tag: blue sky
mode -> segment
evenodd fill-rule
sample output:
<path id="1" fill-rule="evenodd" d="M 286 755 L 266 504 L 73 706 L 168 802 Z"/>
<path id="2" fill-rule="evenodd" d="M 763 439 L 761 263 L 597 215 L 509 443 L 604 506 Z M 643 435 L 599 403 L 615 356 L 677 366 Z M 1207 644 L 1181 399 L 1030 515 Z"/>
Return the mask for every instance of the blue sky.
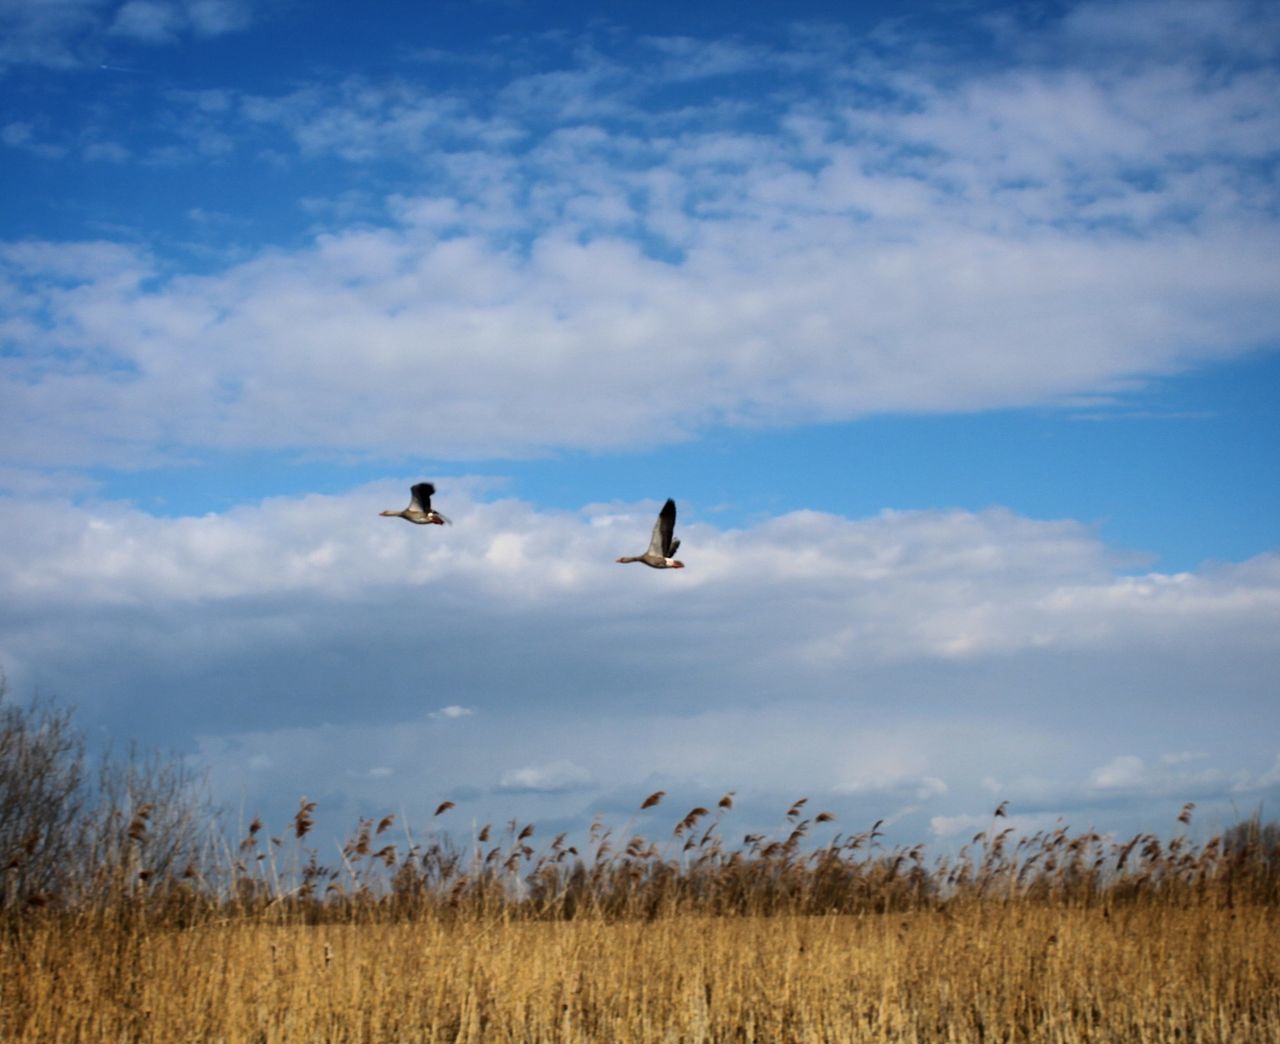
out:
<path id="1" fill-rule="evenodd" d="M 852 822 L 888 816 L 901 839 L 947 842 L 1006 798 L 1028 827 L 1060 818 L 1110 829 L 1160 829 L 1191 799 L 1220 823 L 1280 796 L 1277 629 L 1280 618 L 1280 474 L 1275 403 L 1280 381 L 1280 15 L 1250 2 L 879 5 L 388 4 L 321 10 L 247 0 L 0 0 L 0 602 L 0 662 L 14 692 L 51 691 L 76 704 L 97 735 L 150 742 L 191 755 L 223 799 L 281 813 L 302 793 L 320 798 L 340 830 L 360 810 L 423 810 L 450 796 L 471 816 L 522 814 L 569 825 L 637 801 L 657 785 L 697 802 L 736 788 L 744 823 L 809 792 Z M 642 548 L 657 506 L 677 498 L 686 571 L 656 574 L 612 561 Z M 376 516 L 425 476 L 455 527 L 425 531 Z"/>

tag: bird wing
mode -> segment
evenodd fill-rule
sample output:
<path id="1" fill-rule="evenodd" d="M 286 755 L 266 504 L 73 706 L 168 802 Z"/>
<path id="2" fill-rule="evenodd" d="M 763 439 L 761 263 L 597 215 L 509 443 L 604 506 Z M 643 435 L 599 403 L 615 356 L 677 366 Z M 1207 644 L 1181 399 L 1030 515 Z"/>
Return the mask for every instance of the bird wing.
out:
<path id="1" fill-rule="evenodd" d="M 668 499 L 661 510 L 653 528 L 649 550 L 665 558 L 670 557 L 679 541 L 674 541 L 674 528 L 676 516 L 676 506 L 674 500 Z"/>
<path id="2" fill-rule="evenodd" d="M 418 510 L 425 514 L 431 510 L 431 497 L 435 491 L 434 485 L 426 482 L 416 484 L 411 487 L 412 498 L 410 508 Z"/>

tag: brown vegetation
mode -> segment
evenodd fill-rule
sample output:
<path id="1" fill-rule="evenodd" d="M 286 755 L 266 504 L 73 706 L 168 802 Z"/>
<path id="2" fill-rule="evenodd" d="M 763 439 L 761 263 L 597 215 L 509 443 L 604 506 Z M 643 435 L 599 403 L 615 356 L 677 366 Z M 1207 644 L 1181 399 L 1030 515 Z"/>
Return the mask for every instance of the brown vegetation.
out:
<path id="1" fill-rule="evenodd" d="M 1062 828 L 1019 838 L 998 807 L 989 828 L 958 854 L 929 858 L 922 846 L 885 848 L 878 826 L 851 834 L 802 798 L 786 809 L 781 832 L 724 842 L 733 794 L 672 816 L 666 837 L 652 839 L 596 821 L 577 844 L 562 834 L 540 844 L 534 824 L 487 825 L 462 845 L 440 830 L 418 839 L 393 816 L 361 820 L 331 866 L 309 847 L 317 806 L 304 799 L 288 828 L 274 835 L 256 818 L 235 844 L 203 842 L 191 830 L 198 805 L 162 764 L 134 759 L 132 772 L 108 774 L 90 801 L 75 773 L 55 775 L 57 786 L 0 793 L 4 909 L 0 924 L 0 1040 L 257 1041 L 1280 1041 L 1280 831 L 1255 819 L 1199 845 L 1186 839 L 1194 806 L 1183 806 L 1172 838 L 1146 834 L 1122 841 Z M 59 740 L 44 765 L 74 770 L 79 754 L 64 732 L 49 728 L 17 738 Z M 34 820 L 6 799 L 44 794 Z M 44 852 L 58 852 L 59 864 L 32 872 Z M 659 791 L 638 803 L 638 811 L 662 804 Z"/>
<path id="2" fill-rule="evenodd" d="M 803 1041 L 928 1040 L 1086 1041 L 1139 1040 L 1259 1041 L 1280 1039 L 1280 927 L 1275 839 L 1255 822 L 1201 846 L 1146 835 L 1121 843 L 1062 830 L 1015 840 L 1007 829 L 981 837 L 960 856 L 926 862 L 922 848 L 881 850 L 875 829 L 803 851 L 801 805 L 791 807 L 786 835 L 727 850 L 719 841 L 720 817 L 699 806 L 677 821 L 669 847 L 633 835 L 614 844 L 609 830 L 597 822 L 582 853 L 560 836 L 535 852 L 532 824 L 509 823 L 497 844 L 479 841 L 465 853 L 440 838 L 402 852 L 387 840 L 394 818 L 360 822 L 333 869 L 302 848 L 315 806 L 302 802 L 288 843 L 252 821 L 226 874 L 210 869 L 117 883 L 117 890 L 11 908 L 0 943 L 0 1040 L 453 1041 Z M 121 828 L 130 844 L 147 845 L 146 817 L 140 812 Z"/>
<path id="3" fill-rule="evenodd" d="M 1269 1041 L 1280 1037 L 1280 938 L 1273 909 L 1064 908 L 1031 903 L 885 914 L 709 918 L 686 912 L 649 921 L 582 919 L 551 922 L 494 916 L 406 921 L 353 919 L 313 925 L 243 917 L 178 929 L 142 924 L 96 929 L 47 921 L 4 945 L 0 1037 L 7 1041 L 95 1040 L 164 1041 L 855 1041 L 859 1040 L 1152 1041 Z"/>

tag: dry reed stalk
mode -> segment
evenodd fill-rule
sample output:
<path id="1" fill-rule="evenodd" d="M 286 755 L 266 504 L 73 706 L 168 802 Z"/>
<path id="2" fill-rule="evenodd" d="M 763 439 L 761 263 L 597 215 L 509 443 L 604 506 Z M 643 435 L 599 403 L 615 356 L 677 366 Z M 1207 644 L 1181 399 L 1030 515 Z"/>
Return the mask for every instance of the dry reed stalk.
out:
<path id="1" fill-rule="evenodd" d="M 807 798 L 787 808 L 781 836 L 747 835 L 739 849 L 726 848 L 719 832 L 733 795 L 691 809 L 662 846 L 594 820 L 584 856 L 563 832 L 535 852 L 535 825 L 510 821 L 505 839 L 486 851 L 488 825 L 462 850 L 445 835 L 406 836 L 406 851 L 375 841 L 395 818 L 361 819 L 341 852 L 341 869 L 321 866 L 315 850 L 285 849 L 256 818 L 226 864 L 153 861 L 153 811 L 144 805 L 116 822 L 118 843 L 97 877 L 5 909 L 0 928 L 0 1040 L 79 1039 L 167 1040 L 188 1026 L 193 1039 L 650 1040 L 1000 1039 L 1065 1041 L 1121 1039 L 1280 1040 L 1280 831 L 1254 821 L 1198 846 L 1182 832 L 1166 841 L 1147 833 L 1121 843 L 1062 827 L 1023 838 L 1000 824 L 1006 805 L 960 854 L 928 860 L 923 846 L 884 849 L 879 827 L 801 848 L 805 835 L 834 821 L 829 812 L 801 819 Z M 315 804 L 302 800 L 293 825 L 297 843 L 312 830 Z M 1176 817 L 1186 827 L 1190 803 Z"/>
<path id="2" fill-rule="evenodd" d="M 1064 909 L 1031 904 L 975 903 L 958 910 L 855 917 L 709 918 L 683 914 L 647 922 L 528 922 L 504 917 L 391 924 L 274 925 L 252 920 L 179 932 L 141 929 L 97 930 L 51 918 L 0 946 L 7 974 L 0 986 L 0 1039 L 15 1042 L 62 1039 L 155 1041 L 190 1040 L 654 1041 L 1007 1040 L 1013 1041 L 1196 1040 L 1255 1042 L 1280 1039 L 1280 922 L 1274 909 Z"/>

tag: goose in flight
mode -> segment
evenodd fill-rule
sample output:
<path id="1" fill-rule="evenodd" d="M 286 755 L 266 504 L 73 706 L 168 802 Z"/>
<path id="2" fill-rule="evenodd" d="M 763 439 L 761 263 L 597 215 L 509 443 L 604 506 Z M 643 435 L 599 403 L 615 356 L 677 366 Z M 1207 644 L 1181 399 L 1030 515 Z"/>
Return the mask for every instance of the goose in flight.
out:
<path id="1" fill-rule="evenodd" d="M 409 506 L 401 511 L 383 510 L 380 515 L 386 517 L 400 517 L 418 525 L 435 524 L 439 525 L 452 524 L 450 520 L 431 508 L 431 497 L 435 492 L 435 486 L 428 482 L 422 482 L 411 486 L 411 500 Z"/>
<path id="2" fill-rule="evenodd" d="M 653 568 L 684 568 L 684 564 L 672 558 L 681 542 L 673 536 L 676 516 L 676 506 L 673 499 L 668 499 L 661 510 L 654 525 L 649 546 L 645 553 L 639 556 L 626 556 L 616 559 L 618 563 L 641 562 Z"/>

